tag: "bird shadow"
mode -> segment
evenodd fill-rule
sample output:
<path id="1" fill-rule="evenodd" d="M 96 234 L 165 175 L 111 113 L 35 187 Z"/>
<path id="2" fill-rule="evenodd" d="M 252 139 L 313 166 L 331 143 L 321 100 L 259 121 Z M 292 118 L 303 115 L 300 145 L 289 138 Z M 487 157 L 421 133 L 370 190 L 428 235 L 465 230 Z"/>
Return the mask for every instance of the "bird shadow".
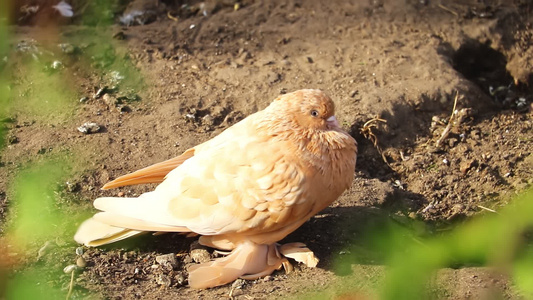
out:
<path id="1" fill-rule="evenodd" d="M 443 227 L 441 223 L 434 221 L 425 221 L 409 216 L 407 207 L 403 207 L 407 201 L 405 199 L 419 199 L 423 196 L 404 190 L 397 190 L 387 196 L 383 204 L 379 206 L 353 206 L 329 207 L 311 219 L 279 243 L 303 242 L 311 249 L 320 260 L 318 267 L 335 273 L 340 276 L 352 274 L 352 265 L 356 264 L 371 265 L 385 265 L 392 253 L 406 249 L 419 240 L 436 235 Z M 463 220 L 457 219 L 446 223 L 451 227 Z"/>
<path id="2" fill-rule="evenodd" d="M 357 255 L 359 263 L 372 264 L 380 262 L 380 253 L 373 252 L 365 243 L 369 232 L 373 231 L 381 226 L 387 221 L 387 217 L 381 209 L 373 207 L 356 206 L 354 207 L 334 207 L 326 209 L 320 214 L 312 218 L 298 229 L 280 242 L 281 244 L 291 242 L 303 242 L 311 249 L 320 260 L 319 267 L 334 271 L 336 256 L 341 255 L 346 252 L 348 248 L 358 247 Z"/>

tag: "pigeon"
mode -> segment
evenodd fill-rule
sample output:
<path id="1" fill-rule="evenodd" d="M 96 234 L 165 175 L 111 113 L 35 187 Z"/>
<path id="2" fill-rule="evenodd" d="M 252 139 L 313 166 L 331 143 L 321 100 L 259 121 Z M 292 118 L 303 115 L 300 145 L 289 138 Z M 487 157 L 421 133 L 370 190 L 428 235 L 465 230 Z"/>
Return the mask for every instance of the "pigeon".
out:
<path id="1" fill-rule="evenodd" d="M 208 288 L 227 284 L 239 278 L 254 279 L 266 276 L 283 267 L 289 272 L 292 267 L 287 258 L 291 258 L 314 268 L 319 260 L 304 243 L 292 243 L 281 245 L 278 242 L 337 199 L 351 184 L 354 177 L 357 151 L 357 142 L 340 127 L 335 115 L 334 103 L 324 92 L 314 89 L 303 89 L 277 97 L 268 107 L 249 116 L 225 130 L 214 138 L 187 150 L 179 156 L 120 177 L 104 185 L 103 189 L 146 183 L 160 183 L 155 189 L 136 198 L 106 197 L 96 199 L 93 206 L 100 211 L 81 224 L 74 238 L 79 243 L 88 246 L 98 246 L 114 242 L 146 232 L 176 232 L 199 236 L 199 244 L 229 252 L 227 256 L 189 267 L 189 286 L 193 288 Z"/>

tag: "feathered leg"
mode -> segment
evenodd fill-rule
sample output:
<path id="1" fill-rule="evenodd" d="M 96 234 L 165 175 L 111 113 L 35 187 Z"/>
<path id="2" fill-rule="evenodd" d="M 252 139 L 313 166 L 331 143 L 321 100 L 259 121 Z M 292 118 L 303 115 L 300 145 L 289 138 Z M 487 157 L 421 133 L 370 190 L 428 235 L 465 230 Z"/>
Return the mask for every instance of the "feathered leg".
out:
<path id="1" fill-rule="evenodd" d="M 261 245 L 248 242 L 239 245 L 227 256 L 210 262 L 192 266 L 189 269 L 189 285 L 193 288 L 207 288 L 226 284 L 231 282 L 240 277 L 246 279 L 254 279 L 271 274 L 275 270 L 280 269 L 283 264 L 288 263 L 287 259 L 282 257 L 277 250 L 276 245 Z"/>

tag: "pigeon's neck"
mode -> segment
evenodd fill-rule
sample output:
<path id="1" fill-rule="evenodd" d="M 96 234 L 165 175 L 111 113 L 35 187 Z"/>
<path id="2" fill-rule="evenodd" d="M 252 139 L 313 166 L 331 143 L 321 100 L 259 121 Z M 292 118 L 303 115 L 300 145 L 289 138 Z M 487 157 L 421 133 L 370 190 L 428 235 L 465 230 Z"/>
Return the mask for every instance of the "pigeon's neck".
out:
<path id="1" fill-rule="evenodd" d="M 262 132 L 266 134 L 266 138 L 276 140 L 289 142 L 296 147 L 300 157 L 309 164 L 318 167 L 321 171 L 326 171 L 324 166 L 330 165 L 338 159 L 344 159 L 355 160 L 356 148 L 357 143 L 350 135 L 341 130 L 326 130 L 302 127 L 296 121 L 270 112 L 265 110 L 260 113 L 266 114 L 254 120 L 260 120 L 256 125 L 256 132 Z"/>
<path id="2" fill-rule="evenodd" d="M 329 131 L 319 131 L 309 132 L 302 137 L 297 137 L 301 139 L 298 141 L 301 151 L 307 155 L 305 155 L 310 164 L 322 166 L 335 164 L 337 160 L 344 159 L 343 155 L 350 155 L 355 156 L 356 150 L 356 143 L 354 139 L 346 133 L 341 131 L 327 130 Z"/>

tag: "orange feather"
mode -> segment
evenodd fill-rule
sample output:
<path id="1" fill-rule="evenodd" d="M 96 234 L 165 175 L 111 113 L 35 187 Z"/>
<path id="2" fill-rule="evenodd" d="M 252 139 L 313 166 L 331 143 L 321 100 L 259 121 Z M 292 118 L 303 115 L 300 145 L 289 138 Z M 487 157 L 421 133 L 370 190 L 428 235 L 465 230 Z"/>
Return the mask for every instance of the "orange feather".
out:
<path id="1" fill-rule="evenodd" d="M 192 148 L 187 150 L 180 156 L 150 166 L 125 175 L 119 177 L 112 181 L 105 184 L 102 188 L 104 190 L 123 186 L 141 184 L 154 183 L 158 183 L 162 182 L 168 173 L 180 165 L 186 160 L 193 156 L 194 156 L 194 148 Z"/>

